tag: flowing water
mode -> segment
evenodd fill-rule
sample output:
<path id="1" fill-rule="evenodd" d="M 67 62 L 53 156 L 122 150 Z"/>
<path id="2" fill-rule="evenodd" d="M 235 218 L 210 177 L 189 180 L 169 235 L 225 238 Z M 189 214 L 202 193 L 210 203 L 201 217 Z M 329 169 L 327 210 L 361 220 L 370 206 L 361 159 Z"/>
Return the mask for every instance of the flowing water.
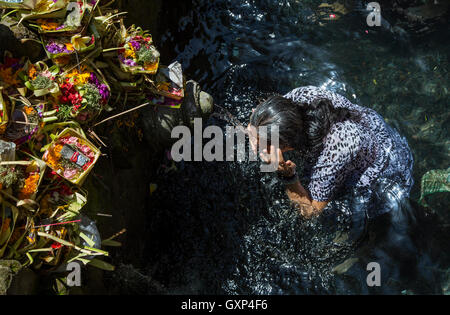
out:
<path id="1" fill-rule="evenodd" d="M 320 218 L 309 221 L 302 219 L 290 205 L 281 187 L 272 176 L 260 173 L 256 162 L 186 162 L 177 164 L 177 172 L 160 171 L 157 190 L 149 202 L 148 225 L 145 237 L 145 267 L 139 271 L 139 279 L 149 279 L 158 285 L 145 286 L 147 292 L 221 294 L 291 294 L 442 293 L 447 291 L 449 260 L 448 253 L 448 201 L 441 199 L 444 209 L 426 210 L 417 205 L 421 177 L 427 170 L 448 168 L 450 150 L 448 101 L 449 97 L 449 45 L 443 40 L 449 36 L 447 28 L 419 38 L 392 31 L 385 27 L 371 28 L 367 26 L 365 13 L 358 6 L 333 21 L 320 19 L 319 1 L 270 0 L 194 0 L 192 6 L 179 21 L 172 24 L 161 40 L 161 50 L 182 63 L 188 77 L 195 79 L 215 98 L 215 102 L 229 111 L 243 123 L 247 123 L 253 106 L 272 93 L 285 93 L 298 86 L 309 85 L 321 86 L 342 94 L 355 103 L 375 109 L 408 140 L 415 158 L 414 175 L 415 182 L 410 201 L 401 201 L 396 212 L 369 223 L 357 212 L 358 199 L 350 195 L 343 196 L 334 202 Z M 366 282 L 368 262 L 378 262 L 381 267 L 381 287 L 369 287 Z M 203 124 L 226 126 L 227 122 L 213 117 Z M 122 283 L 124 292 L 133 292 L 136 288 Z M 124 264 L 120 269 L 126 275 L 130 267 Z M 295 154 L 290 157 L 302 163 Z"/>

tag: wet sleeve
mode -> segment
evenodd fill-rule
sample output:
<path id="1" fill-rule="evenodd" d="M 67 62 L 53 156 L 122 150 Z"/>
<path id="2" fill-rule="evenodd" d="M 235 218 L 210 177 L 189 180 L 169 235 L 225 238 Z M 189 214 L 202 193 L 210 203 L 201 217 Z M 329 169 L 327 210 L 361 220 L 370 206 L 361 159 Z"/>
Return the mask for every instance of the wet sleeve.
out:
<path id="1" fill-rule="evenodd" d="M 350 175 L 354 172 L 355 168 L 354 163 L 355 157 L 361 146 L 360 130 L 353 124 L 349 122 L 343 122 L 335 125 L 327 137 L 325 143 L 324 148 L 317 161 L 312 168 L 310 180 L 308 187 L 309 192 L 312 199 L 318 201 L 328 201 L 332 200 L 337 190 L 341 188 Z"/>

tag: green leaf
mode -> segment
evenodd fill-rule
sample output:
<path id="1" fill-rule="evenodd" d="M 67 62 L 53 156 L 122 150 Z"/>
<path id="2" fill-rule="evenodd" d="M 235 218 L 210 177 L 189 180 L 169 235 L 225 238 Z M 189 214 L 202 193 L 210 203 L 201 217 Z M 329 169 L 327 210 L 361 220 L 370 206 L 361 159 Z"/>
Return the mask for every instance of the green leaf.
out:
<path id="1" fill-rule="evenodd" d="M 44 146 L 40 149 L 40 152 L 44 152 L 50 147 L 52 143 L 50 143 Z"/>
<path id="2" fill-rule="evenodd" d="M 70 242 L 67 241 L 60 238 L 47 233 L 42 232 L 38 232 L 38 235 L 44 237 L 48 238 L 63 245 L 71 247 L 72 247 L 76 246 Z"/>
<path id="3" fill-rule="evenodd" d="M 29 260 L 31 266 L 32 263 L 33 264 L 34 261 L 33 258 L 30 253 L 27 252 L 26 255 Z"/>
<path id="4" fill-rule="evenodd" d="M 117 241 L 111 240 L 105 240 L 100 243 L 104 246 L 118 247 L 122 246 L 122 243 Z"/>
<path id="5" fill-rule="evenodd" d="M 56 278 L 54 283 L 53 285 L 53 289 L 56 293 L 58 295 L 68 295 L 69 293 L 69 291 L 66 284 L 66 279 L 64 278 Z"/>
<path id="6" fill-rule="evenodd" d="M 84 246 L 83 249 L 91 251 L 93 255 L 96 255 L 101 254 L 99 255 L 109 256 L 109 253 L 106 251 L 92 247 L 86 246 Z M 97 254 L 94 253 L 99 253 Z"/>
<path id="7" fill-rule="evenodd" d="M 95 244 L 95 242 L 82 232 L 80 232 L 79 235 L 88 245 L 88 246 L 93 247 Z"/>
<path id="8" fill-rule="evenodd" d="M 91 265 L 100 269 L 108 271 L 113 271 L 115 270 L 115 266 L 112 265 L 101 260 L 93 258 L 89 263 L 89 265 Z"/>
<path id="9" fill-rule="evenodd" d="M 82 205 L 77 202 L 73 202 L 69 204 L 68 210 L 78 213 L 82 209 L 83 205 Z"/>
<path id="10" fill-rule="evenodd" d="M 433 170 L 429 171 L 423 175 L 421 182 L 421 196 L 419 202 L 424 206 L 428 206 L 425 199 L 426 196 L 434 193 L 441 192 L 450 192 L 450 167 L 446 170 Z"/>

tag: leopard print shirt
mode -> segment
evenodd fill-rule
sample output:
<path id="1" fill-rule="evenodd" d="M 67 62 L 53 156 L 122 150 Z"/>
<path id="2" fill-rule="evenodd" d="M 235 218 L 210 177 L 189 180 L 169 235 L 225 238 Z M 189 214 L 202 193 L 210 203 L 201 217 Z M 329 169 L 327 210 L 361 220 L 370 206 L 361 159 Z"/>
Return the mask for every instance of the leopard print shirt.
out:
<path id="1" fill-rule="evenodd" d="M 393 149 L 393 140 L 385 122 L 381 116 L 373 110 L 352 103 L 346 98 L 338 94 L 314 86 L 298 87 L 284 96 L 296 102 L 310 103 L 319 98 L 326 98 L 332 101 L 333 106 L 346 108 L 359 114 L 361 118 L 357 123 L 349 120 L 337 123 L 332 126 L 328 134 L 324 139 L 324 147 L 318 157 L 314 158 L 314 164 L 305 166 L 305 173 L 309 181 L 308 189 L 313 200 L 320 201 L 330 201 L 339 189 L 348 185 L 359 188 L 369 188 L 387 168 L 390 153 Z"/>

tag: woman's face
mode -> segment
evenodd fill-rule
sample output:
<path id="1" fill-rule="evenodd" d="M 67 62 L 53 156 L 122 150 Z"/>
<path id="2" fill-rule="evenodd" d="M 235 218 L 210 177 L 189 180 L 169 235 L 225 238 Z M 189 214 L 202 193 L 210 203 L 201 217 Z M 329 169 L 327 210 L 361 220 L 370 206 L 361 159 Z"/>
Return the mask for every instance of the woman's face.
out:
<path id="1" fill-rule="evenodd" d="M 256 127 L 250 124 L 249 124 L 247 128 L 247 132 L 248 134 L 251 147 L 254 153 L 257 154 L 257 149 L 260 144 L 259 141 L 259 136 Z M 295 150 L 289 146 L 280 146 L 282 153 L 293 150 Z M 270 152 L 270 147 L 268 144 L 266 148 L 267 152 Z M 264 148 L 259 148 L 262 149 Z"/>

